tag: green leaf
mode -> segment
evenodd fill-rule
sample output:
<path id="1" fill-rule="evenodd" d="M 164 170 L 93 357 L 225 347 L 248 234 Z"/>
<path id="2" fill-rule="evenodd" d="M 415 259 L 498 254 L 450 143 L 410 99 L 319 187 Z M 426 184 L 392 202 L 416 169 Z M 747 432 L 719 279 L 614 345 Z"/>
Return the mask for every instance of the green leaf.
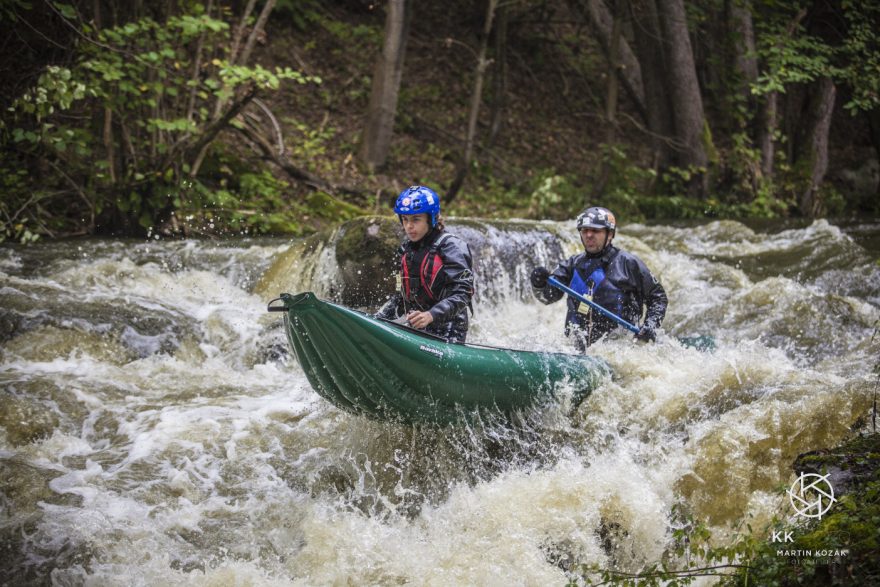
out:
<path id="1" fill-rule="evenodd" d="M 78 16 L 75 8 L 71 5 L 58 2 L 53 2 L 55 7 L 64 18 L 71 20 L 76 20 Z"/>

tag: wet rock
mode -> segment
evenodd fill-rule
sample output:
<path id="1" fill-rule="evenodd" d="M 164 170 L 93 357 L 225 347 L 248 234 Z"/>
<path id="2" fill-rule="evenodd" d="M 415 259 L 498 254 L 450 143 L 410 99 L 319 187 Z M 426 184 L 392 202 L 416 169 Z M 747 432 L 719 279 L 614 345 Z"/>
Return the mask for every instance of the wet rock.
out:
<path id="1" fill-rule="evenodd" d="M 321 297 L 349 306 L 360 307 L 377 305 L 393 290 L 394 284 L 391 275 L 395 266 L 395 252 L 404 234 L 394 217 L 366 216 L 348 221 L 331 232 L 320 233 L 293 244 L 289 250 L 279 256 L 256 285 L 255 293 L 274 297 L 283 292 L 292 293 L 312 291 Z"/>
<path id="2" fill-rule="evenodd" d="M 85 332 L 76 329 L 58 328 L 51 326 L 42 326 L 33 330 L 22 333 L 8 342 L 4 347 L 5 351 L 30 361 L 46 362 L 75 355 L 85 354 L 101 361 L 121 366 L 134 359 L 137 355 L 113 337 L 93 332 Z"/>
<path id="3" fill-rule="evenodd" d="M 50 488 L 50 482 L 61 474 L 55 471 L 44 469 L 13 459 L 0 459 L 0 516 L 3 520 L 0 531 L 0 585 L 49 585 L 48 573 L 53 565 L 59 565 L 59 554 L 49 549 L 43 552 L 31 542 L 37 533 L 43 509 L 40 504 L 78 506 L 83 498 L 70 494 L 59 494 Z"/>
<path id="4" fill-rule="evenodd" d="M 20 318 L 13 313 L 5 309 L 0 309 L 0 342 L 5 342 L 13 338 L 20 328 Z"/>
<path id="5" fill-rule="evenodd" d="M 3 393 L 0 397 L 0 427 L 5 428 L 7 441 L 12 446 L 22 446 L 50 436 L 59 425 L 59 420 L 57 415 L 47 410 L 42 404 L 23 398 L 16 397 Z"/>
<path id="6" fill-rule="evenodd" d="M 880 434 L 876 433 L 855 437 L 832 449 L 819 449 L 800 454 L 791 467 L 799 474 L 806 473 L 810 474 L 829 475 L 829 480 L 836 493 L 844 494 L 852 492 L 854 488 L 861 487 L 876 477 L 880 468 Z"/>
<path id="7" fill-rule="evenodd" d="M 328 297 L 328 286 L 335 274 L 335 255 L 328 245 L 332 233 L 325 231 L 293 243 L 290 248 L 276 256 L 273 262 L 255 285 L 254 293 L 268 299 L 277 297 L 281 293 L 298 293 L 304 291 L 313 291 L 321 297 Z M 327 271 L 331 273 L 328 279 Z"/>
<path id="8" fill-rule="evenodd" d="M 14 511 L 21 515 L 27 515 L 39 512 L 39 503 L 49 503 L 59 505 L 78 505 L 81 500 L 80 496 L 69 494 L 60 494 L 52 490 L 49 485 L 52 480 L 61 474 L 56 471 L 41 468 L 13 459 L 0 459 L 0 494 L 4 495 Z"/>
<path id="9" fill-rule="evenodd" d="M 103 341 L 95 347 L 116 341 L 126 347 L 125 352 L 136 358 L 142 358 L 157 353 L 171 354 L 176 350 L 183 338 L 198 332 L 196 319 L 177 311 L 152 305 L 148 307 L 132 302 L 109 303 L 105 301 L 84 299 L 75 291 L 60 290 L 39 284 L 21 284 L 19 289 L 9 289 L 0 294 L 0 307 L 4 308 L 0 322 L 0 341 L 7 341 L 28 332 L 49 327 L 60 330 L 75 331 L 77 336 L 85 335 Z"/>
<path id="10" fill-rule="evenodd" d="M 341 292 L 340 301 L 343 305 L 356 306 L 370 306 L 379 304 L 394 292 L 395 285 L 392 275 L 397 266 L 396 252 L 403 237 L 403 232 L 396 218 L 392 219 L 386 217 L 372 216 L 355 219 L 343 225 L 336 243 L 336 256 L 339 264 L 340 276 L 345 285 Z"/>
<path id="11" fill-rule="evenodd" d="M 289 344 L 286 339 L 283 327 L 283 323 L 279 320 L 265 328 L 258 340 L 253 361 L 253 364 L 263 364 L 271 362 L 285 362 L 290 356 Z"/>
<path id="12" fill-rule="evenodd" d="M 396 216 L 365 216 L 343 223 L 334 231 L 321 233 L 295 243 L 285 252 L 278 256 L 255 287 L 255 293 L 270 299 L 283 292 L 292 293 L 312 291 L 319 297 L 354 307 L 379 307 L 395 289 L 393 276 L 397 266 L 397 250 L 404 236 Z M 490 221 L 477 219 L 457 218 L 447 220 L 448 230 L 468 243 L 474 259 L 478 295 L 490 297 L 499 296 L 532 298 L 526 271 L 535 265 L 553 265 L 569 253 L 563 244 L 575 236 L 557 234 L 555 225 L 531 221 Z M 524 270 L 523 260 L 528 261 Z"/>

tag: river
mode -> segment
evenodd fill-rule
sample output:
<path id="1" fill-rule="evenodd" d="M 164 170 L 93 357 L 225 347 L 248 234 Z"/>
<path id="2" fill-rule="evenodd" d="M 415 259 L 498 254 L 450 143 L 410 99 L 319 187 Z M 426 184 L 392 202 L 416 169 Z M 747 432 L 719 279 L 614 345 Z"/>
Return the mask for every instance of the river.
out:
<path id="1" fill-rule="evenodd" d="M 291 244 L 286 239 L 162 240 L 149 241 L 81 240 L 0 247 L 0 585 L 561 585 L 577 579 L 582 564 L 634 572 L 663 556 L 685 514 L 707 524 L 722 543 L 734 524 L 747 521 L 758 531 L 773 517 L 793 514 L 780 488 L 795 480 L 790 463 L 803 451 L 832 446 L 855 426 L 868 426 L 880 345 L 874 338 L 880 317 L 880 225 L 868 222 L 839 227 L 822 220 L 808 226 L 754 229 L 730 220 L 687 227 L 631 225 L 623 227 L 616 243 L 640 256 L 663 281 L 671 301 L 659 344 L 634 344 L 627 336 L 604 342 L 590 350 L 608 362 L 615 373 L 573 413 L 551 407 L 513 424 L 480 422 L 444 428 L 383 423 L 341 412 L 314 393 L 286 346 L 278 315 L 265 312 L 267 296 L 253 293 L 261 276 Z M 532 299 L 524 280 L 535 261 L 554 263 L 538 246 L 532 255 L 515 255 L 499 266 L 488 252 L 477 267 L 478 294 L 470 341 L 520 348 L 573 350 L 562 335 L 564 304 L 544 306 Z M 674 336 L 713 334 L 718 348 L 708 353 L 680 346 Z M 486 224 L 501 249 L 515 234 Z M 561 247 L 571 254 L 578 248 L 574 233 Z"/>

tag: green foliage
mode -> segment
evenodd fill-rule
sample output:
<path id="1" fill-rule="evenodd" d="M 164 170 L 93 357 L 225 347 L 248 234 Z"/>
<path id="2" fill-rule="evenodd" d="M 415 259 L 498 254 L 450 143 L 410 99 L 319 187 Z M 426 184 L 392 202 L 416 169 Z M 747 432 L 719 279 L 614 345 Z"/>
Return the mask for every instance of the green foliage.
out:
<path id="1" fill-rule="evenodd" d="M 321 17 L 320 12 L 321 4 L 320 0 L 278 0 L 275 7 L 274 11 L 281 16 L 287 18 L 294 26 L 298 31 L 304 31 L 319 22 Z"/>
<path id="2" fill-rule="evenodd" d="M 42 185 L 57 183 L 57 203 L 42 202 L 43 216 L 60 214 L 98 221 L 126 232 L 138 232 L 168 220 L 172 211 L 181 206 L 197 161 L 202 159 L 217 133 L 211 130 L 224 111 L 249 92 L 277 90 L 283 81 L 320 82 L 287 67 L 244 66 L 225 59 L 224 52 L 229 43 L 230 23 L 207 14 L 201 4 L 189 4 L 188 12 L 167 15 L 164 21 L 143 18 L 98 31 L 89 22 L 81 21 L 73 7 L 55 2 L 55 8 L 77 28 L 83 38 L 69 67 L 48 67 L 33 86 L 11 105 L 12 116 L 1 132 L 0 147 L 27 153 L 33 161 L 49 162 L 52 174 L 34 179 Z M 87 204 L 88 210 L 63 212 L 64 200 L 72 192 L 80 196 L 76 201 Z M 27 203 L 27 189 L 13 196 L 19 206 Z"/>
<path id="3" fill-rule="evenodd" d="M 532 191 L 529 197 L 529 207 L 528 212 L 531 217 L 555 219 L 559 220 L 573 217 L 583 206 L 583 189 L 574 183 L 573 178 L 553 173 L 543 172 L 535 182 L 536 186 Z"/>
<path id="4" fill-rule="evenodd" d="M 852 88 L 852 96 L 844 107 L 854 114 L 858 112 L 868 112 L 880 107 L 880 34 L 876 25 L 880 20 L 880 6 L 876 2 L 844 0 L 841 4 L 844 16 L 847 22 L 848 32 L 840 52 L 845 65 L 840 69 L 839 78 Z"/>
<path id="5" fill-rule="evenodd" d="M 301 222 L 302 207 L 290 204 L 286 197 L 290 184 L 272 176 L 268 171 L 250 172 L 227 169 L 229 179 L 222 181 L 220 189 L 212 189 L 201 183 L 194 184 L 180 212 L 191 226 L 201 227 L 207 233 L 251 234 L 256 233 L 282 233 L 301 235 L 306 231 Z"/>
<path id="6" fill-rule="evenodd" d="M 790 36 L 781 31 L 765 31 L 759 38 L 761 42 L 759 53 L 766 63 L 766 67 L 751 90 L 757 96 L 773 92 L 784 93 L 788 84 L 812 82 L 824 76 L 832 76 L 836 71 L 832 64 L 834 50 L 820 39 L 809 35 Z"/>
<path id="7" fill-rule="evenodd" d="M 809 83 L 823 77 L 830 77 L 836 82 L 848 85 L 852 90 L 850 100 L 843 106 L 852 113 L 871 111 L 880 105 L 880 34 L 876 25 L 880 20 L 880 4 L 865 0 L 846 0 L 840 3 L 840 13 L 846 24 L 846 30 L 840 31 L 842 39 L 839 44 L 832 44 L 815 36 L 806 34 L 800 26 L 796 31 L 788 30 L 789 23 L 798 9 L 798 3 L 793 3 L 781 11 L 771 12 L 771 18 L 759 18 L 758 53 L 765 65 L 763 73 L 751 90 L 755 95 L 762 95 L 771 92 L 785 93 L 787 85 Z M 773 2 L 767 2 L 770 7 L 777 8 Z"/>
<path id="8" fill-rule="evenodd" d="M 14 208 L 17 199 L 9 196 L 17 194 L 23 194 L 27 192 L 27 186 L 28 174 L 26 169 L 18 168 L 9 165 L 10 161 L 3 161 L 0 165 L 0 191 L 5 197 L 0 199 L 0 243 L 10 240 L 25 243 L 32 242 L 38 239 L 37 229 L 31 230 L 32 220 L 26 214 L 26 207 Z M 27 203 L 39 201 L 40 193 L 32 193 Z"/>
<path id="9" fill-rule="evenodd" d="M 321 162 L 326 158 L 329 143 L 334 137 L 336 133 L 336 128 L 321 126 L 317 128 L 313 128 L 303 121 L 292 117 L 284 120 L 293 131 L 286 142 L 291 155 L 294 159 L 307 162 L 310 170 L 315 171 L 326 171 L 327 169 L 321 168 Z M 335 164 L 327 163 L 328 167 Z"/>
<path id="10" fill-rule="evenodd" d="M 57 110 L 68 110 L 75 101 L 85 98 L 88 91 L 84 83 L 72 79 L 73 75 L 70 69 L 57 66 L 50 66 L 39 76 L 36 86 L 28 91 L 12 104 L 10 110 L 16 111 L 33 116 L 38 122 L 51 115 Z M 18 141 L 26 140 L 37 143 L 37 136 L 22 137 L 21 135 L 16 135 Z M 22 129 L 13 129 L 17 131 L 22 131 Z"/>
<path id="11" fill-rule="evenodd" d="M 656 179 L 656 172 L 652 169 L 643 167 L 636 163 L 622 146 L 602 144 L 600 149 L 602 164 L 606 166 L 609 178 L 601 198 L 590 204 L 604 206 L 614 211 L 618 218 L 625 218 L 629 221 L 636 221 L 645 217 L 640 205 L 647 200 L 644 195 Z"/>
<path id="12" fill-rule="evenodd" d="M 354 24 L 338 20 L 322 17 L 319 24 L 335 38 L 338 44 L 346 47 L 346 52 L 352 52 L 357 55 L 369 55 L 381 48 L 383 41 L 383 29 L 378 26 L 363 24 Z"/>
<path id="13" fill-rule="evenodd" d="M 699 176 L 707 172 L 707 168 L 693 165 L 685 168 L 681 168 L 676 166 L 670 166 L 663 171 L 660 178 L 663 184 L 670 193 L 675 194 L 683 194 L 688 192 L 688 184 Z"/>
<path id="14" fill-rule="evenodd" d="M 444 208 L 444 213 L 451 216 L 494 217 L 514 217 L 518 216 L 527 217 L 527 211 L 523 204 L 527 199 L 525 194 L 519 189 L 513 188 L 491 174 L 480 180 L 478 192 L 472 192 L 473 185 L 468 189 L 464 190 L 454 202 Z M 427 183 L 428 186 L 442 194 L 443 190 L 441 186 Z M 469 188 L 467 182 L 464 187 Z"/>
<path id="15" fill-rule="evenodd" d="M 27 11 L 31 9 L 31 2 L 24 0 L 0 0 L 0 23 L 7 22 L 17 22 L 19 19 L 19 12 Z"/>

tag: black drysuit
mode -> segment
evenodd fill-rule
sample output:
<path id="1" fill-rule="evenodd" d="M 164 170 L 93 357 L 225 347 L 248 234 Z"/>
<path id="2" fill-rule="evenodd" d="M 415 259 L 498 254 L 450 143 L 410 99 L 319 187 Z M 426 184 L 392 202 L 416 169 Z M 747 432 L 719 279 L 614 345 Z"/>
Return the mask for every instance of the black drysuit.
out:
<path id="1" fill-rule="evenodd" d="M 399 289 L 378 312 L 377 317 L 391 320 L 405 315 L 412 310 L 429 311 L 434 321 L 423 330 L 452 342 L 465 342 L 469 325 L 468 312 L 474 290 L 474 277 L 472 267 L 472 257 L 467 243 L 458 237 L 441 230 L 433 229 L 423 238 L 415 243 L 406 239 L 398 251 L 400 258 L 398 267 Z"/>
<path id="2" fill-rule="evenodd" d="M 666 314 L 668 300 L 664 289 L 640 258 L 610 245 L 601 253 L 592 257 L 585 252 L 575 255 L 560 263 L 551 275 L 564 284 L 629 322 L 637 326 L 642 315 L 643 306 L 647 307 L 645 325 L 656 331 Z M 566 336 L 574 335 L 577 348 L 583 350 L 616 327 L 617 323 L 569 296 L 565 327 Z M 533 288 L 536 297 L 545 304 L 553 303 L 563 296 L 564 292 L 548 284 L 542 288 Z"/>

